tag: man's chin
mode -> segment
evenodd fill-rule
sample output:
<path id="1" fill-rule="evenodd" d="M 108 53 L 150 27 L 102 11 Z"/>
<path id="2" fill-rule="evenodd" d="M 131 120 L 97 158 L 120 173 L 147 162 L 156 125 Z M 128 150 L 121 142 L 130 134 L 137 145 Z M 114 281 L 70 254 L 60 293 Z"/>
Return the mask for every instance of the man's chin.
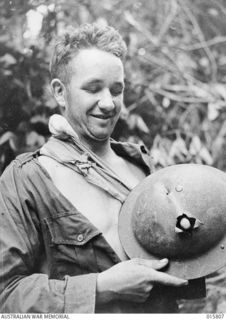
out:
<path id="1" fill-rule="evenodd" d="M 110 136 L 108 135 L 106 136 L 93 136 L 93 140 L 101 142 L 105 142 L 109 140 L 110 138 Z"/>
<path id="2" fill-rule="evenodd" d="M 91 139 L 98 141 L 105 141 L 109 139 L 111 134 L 113 130 L 109 129 L 111 128 L 101 127 L 94 128 L 96 127 L 92 128 L 89 129 L 91 130 L 87 130 L 87 133 Z"/>
<path id="3" fill-rule="evenodd" d="M 93 142 L 105 142 L 109 140 L 110 139 L 110 135 L 109 133 L 105 134 L 101 133 L 102 134 L 92 133 L 90 136 L 90 140 L 93 140 Z"/>

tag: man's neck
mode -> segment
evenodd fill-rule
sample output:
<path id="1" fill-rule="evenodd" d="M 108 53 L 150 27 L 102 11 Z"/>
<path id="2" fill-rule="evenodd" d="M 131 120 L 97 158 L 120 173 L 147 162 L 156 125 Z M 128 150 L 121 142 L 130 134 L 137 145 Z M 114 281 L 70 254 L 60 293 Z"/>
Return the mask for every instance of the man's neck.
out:
<path id="1" fill-rule="evenodd" d="M 100 158 L 104 161 L 108 161 L 114 154 L 114 152 L 111 147 L 110 143 L 110 139 L 109 139 L 105 141 L 93 141 L 91 142 L 81 139 L 82 143 L 87 147 Z"/>

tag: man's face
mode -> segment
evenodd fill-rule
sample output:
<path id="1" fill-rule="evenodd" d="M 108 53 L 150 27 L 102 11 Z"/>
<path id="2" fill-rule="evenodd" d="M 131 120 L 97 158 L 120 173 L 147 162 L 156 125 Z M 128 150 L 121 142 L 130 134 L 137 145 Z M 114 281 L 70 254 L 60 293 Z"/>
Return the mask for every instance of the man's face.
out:
<path id="1" fill-rule="evenodd" d="M 123 66 L 121 60 L 112 54 L 93 48 L 91 49 L 84 49 L 80 51 L 78 55 L 73 58 L 71 62 L 72 74 L 70 82 L 66 87 L 66 106 L 64 115 L 77 133 L 81 140 L 91 143 L 95 141 L 104 141 L 108 140 L 114 128 L 119 116 L 122 106 L 123 99 L 124 77 Z"/>

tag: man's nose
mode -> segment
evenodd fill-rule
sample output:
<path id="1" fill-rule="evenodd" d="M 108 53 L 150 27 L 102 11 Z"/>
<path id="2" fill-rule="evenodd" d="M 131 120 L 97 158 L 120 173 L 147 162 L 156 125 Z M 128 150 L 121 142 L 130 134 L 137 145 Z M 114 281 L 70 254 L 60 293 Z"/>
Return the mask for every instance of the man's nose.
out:
<path id="1" fill-rule="evenodd" d="M 103 90 L 100 96 L 98 103 L 98 105 L 102 112 L 107 112 L 111 111 L 115 108 L 115 104 L 114 103 L 113 98 L 109 90 L 107 89 L 105 90 Z"/>

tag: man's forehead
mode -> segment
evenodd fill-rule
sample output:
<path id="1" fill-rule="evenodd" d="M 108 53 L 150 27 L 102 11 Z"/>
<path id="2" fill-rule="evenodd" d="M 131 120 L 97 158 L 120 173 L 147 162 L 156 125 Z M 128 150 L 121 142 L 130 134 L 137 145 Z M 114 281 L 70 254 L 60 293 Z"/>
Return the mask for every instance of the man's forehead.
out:
<path id="1" fill-rule="evenodd" d="M 101 85 L 105 82 L 103 78 L 96 78 L 90 77 L 86 77 L 85 82 L 86 85 L 94 85 L 92 84 L 99 85 L 97 84 Z M 108 80 L 112 80 L 110 82 L 113 84 L 121 87 L 124 88 L 124 82 L 123 78 L 120 78 L 116 76 L 115 78 L 114 75 Z"/>
<path id="2" fill-rule="evenodd" d="M 82 72 L 88 70 L 92 70 L 97 71 L 105 68 L 106 67 L 110 69 L 115 69 L 113 70 L 119 72 L 123 72 L 123 66 L 121 60 L 117 57 L 111 53 L 106 52 L 95 48 L 92 48 L 88 49 L 84 49 L 80 50 L 76 56 L 72 58 L 71 62 L 70 63 L 72 68 L 74 72 Z"/>

